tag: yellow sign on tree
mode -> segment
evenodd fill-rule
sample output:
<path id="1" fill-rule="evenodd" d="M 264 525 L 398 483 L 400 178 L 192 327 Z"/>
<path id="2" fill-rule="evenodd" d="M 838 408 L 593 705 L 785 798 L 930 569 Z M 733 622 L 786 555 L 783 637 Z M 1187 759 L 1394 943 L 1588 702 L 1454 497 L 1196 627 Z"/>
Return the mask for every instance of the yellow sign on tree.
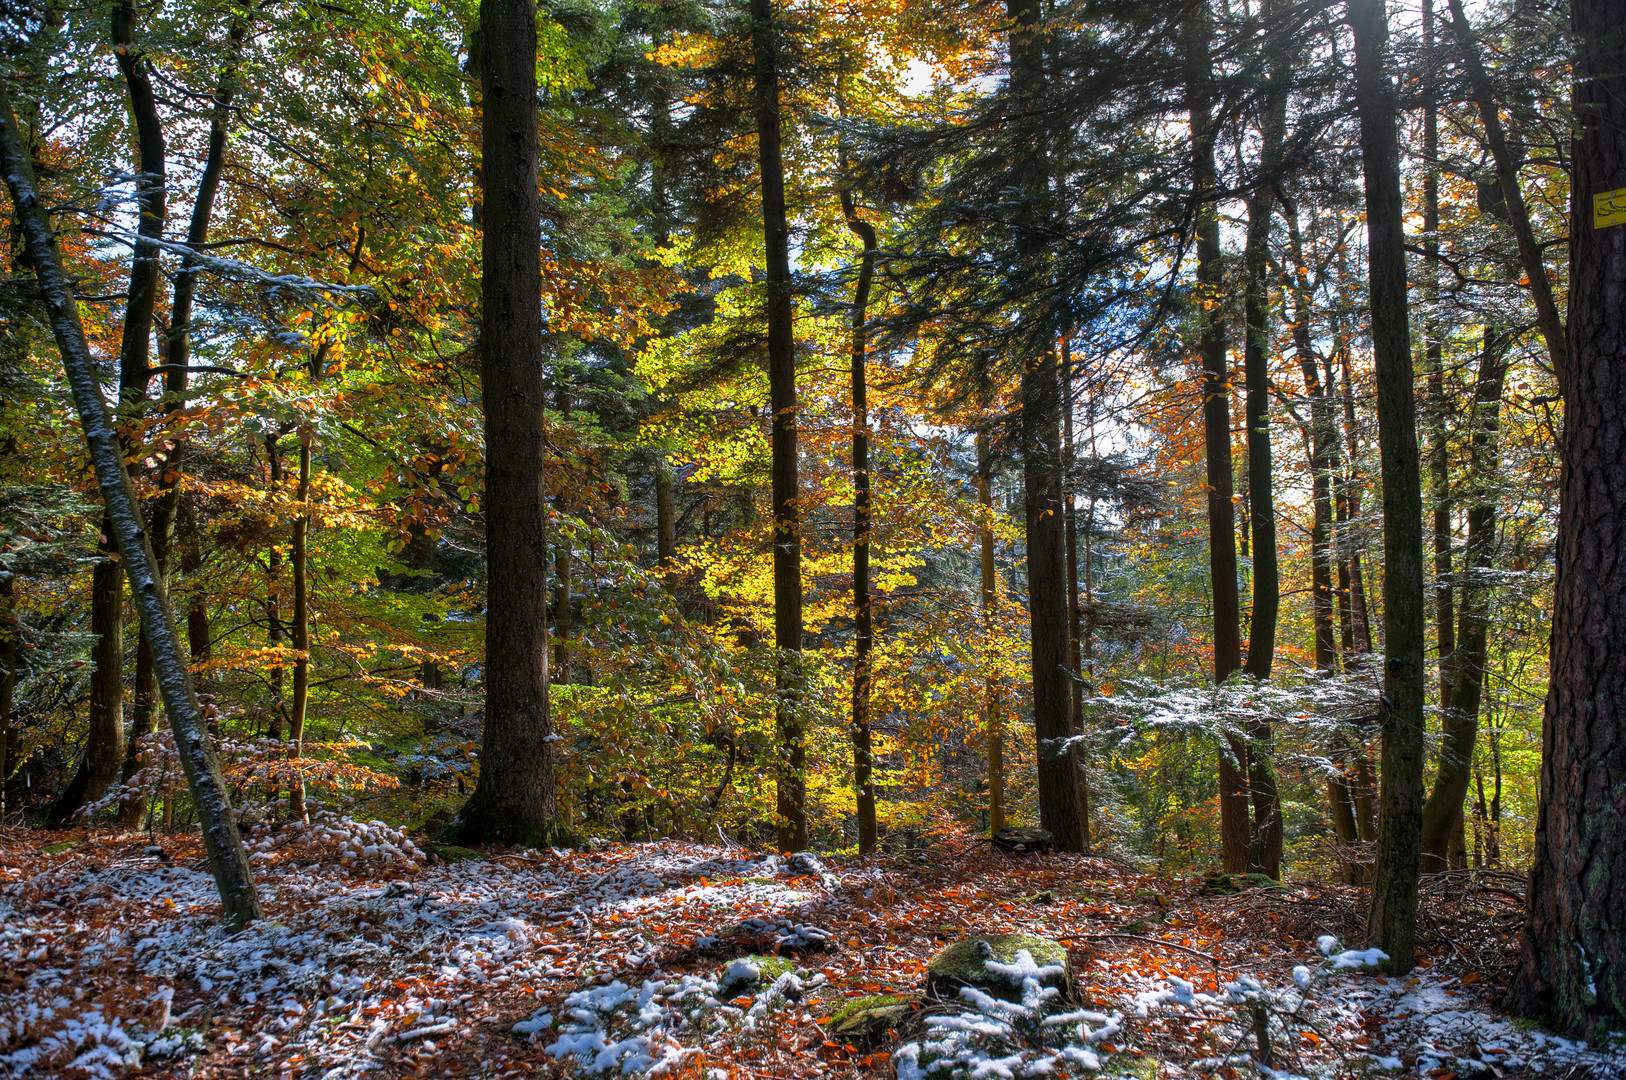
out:
<path id="1" fill-rule="evenodd" d="M 1594 228 L 1599 229 L 1617 225 L 1626 224 L 1626 189 L 1618 189 L 1594 195 Z"/>

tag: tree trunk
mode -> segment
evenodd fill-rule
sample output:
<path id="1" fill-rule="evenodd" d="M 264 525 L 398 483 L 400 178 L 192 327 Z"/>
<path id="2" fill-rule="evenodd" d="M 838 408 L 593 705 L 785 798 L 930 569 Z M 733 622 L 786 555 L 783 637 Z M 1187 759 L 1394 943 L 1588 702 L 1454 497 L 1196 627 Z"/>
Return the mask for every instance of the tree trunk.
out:
<path id="1" fill-rule="evenodd" d="M 871 518 L 867 399 L 867 308 L 872 287 L 877 247 L 875 226 L 857 217 L 850 192 L 842 191 L 842 208 L 849 229 L 860 238 L 863 249 L 851 316 L 851 385 L 854 423 L 852 453 L 853 478 L 855 655 L 852 691 L 852 729 L 859 854 L 872 854 L 877 842 L 876 800 L 872 776 L 871 693 L 871 654 L 873 635 L 870 565 Z"/>
<path id="2" fill-rule="evenodd" d="M 1085 687 L 1082 682 L 1083 654 L 1079 589 L 1076 498 L 1071 478 L 1075 471 L 1073 383 L 1070 341 L 1064 334 L 1061 346 L 1061 391 L 1063 407 L 1063 445 L 1066 482 L 1063 489 L 1065 509 L 1069 663 L 1071 673 L 1071 729 L 1073 738 L 1081 739 L 1084 733 L 1084 713 L 1083 702 Z M 1090 853 L 1090 792 L 1083 744 L 1074 749 L 1079 761 L 1078 781 L 1083 853 Z"/>
<path id="3" fill-rule="evenodd" d="M 1444 713 L 1439 769 L 1423 811 L 1421 851 L 1424 871 L 1436 871 L 1453 868 L 1452 850 L 1463 829 L 1463 804 L 1469 787 L 1487 654 L 1489 588 L 1495 544 L 1499 464 L 1499 410 L 1510 342 L 1505 332 L 1487 325 L 1475 388 L 1470 441 L 1468 531 L 1460 611 L 1460 628 L 1450 709 Z"/>
<path id="4" fill-rule="evenodd" d="M 1216 313 L 1224 280 L 1217 206 L 1218 179 L 1213 158 L 1217 126 L 1212 116 L 1214 90 L 1210 43 L 1212 23 L 1207 3 L 1196 5 L 1185 26 L 1188 106 L 1191 127 L 1199 303 L 1203 305 L 1199 346 L 1203 368 L 1203 412 L 1209 532 L 1209 555 L 1213 610 L 1214 676 L 1219 685 L 1241 668 L 1240 608 L 1231 450 L 1230 385 L 1223 321 Z M 1243 873 L 1248 869 L 1250 823 L 1246 774 L 1247 749 L 1233 734 L 1223 734 L 1219 765 L 1222 864 L 1227 873 Z"/>
<path id="5" fill-rule="evenodd" d="M 1569 362 L 1560 379 L 1565 408 L 1549 685 L 1544 718 L 1540 797 L 1520 963 L 1509 990 L 1509 1007 L 1592 1039 L 1626 1028 L 1626 907 L 1620 885 L 1626 881 L 1626 809 L 1621 780 L 1626 770 L 1626 559 L 1626 439 L 1626 256 L 1626 227 L 1598 213 L 1607 194 L 1626 189 L 1626 38 L 1626 1 L 1576 0 L 1570 9 L 1577 48 L 1574 78 L 1568 337 Z"/>
<path id="6" fill-rule="evenodd" d="M 989 435 L 986 428 L 979 428 L 976 435 L 979 504 L 983 507 L 984 522 L 980 532 L 980 599 L 989 671 L 984 691 L 989 823 L 990 834 L 1006 828 L 1003 750 L 1003 707 L 997 675 L 991 670 L 994 657 L 992 645 L 997 629 L 998 576 L 995 561 L 994 539 L 992 527 L 993 509 L 991 486 L 992 466 Z"/>
<path id="7" fill-rule="evenodd" d="M 556 581 L 553 603 L 554 647 L 554 659 L 551 671 L 553 681 L 562 684 L 570 683 L 569 642 L 573 619 L 573 601 L 571 585 L 572 565 L 572 541 L 562 535 L 556 535 L 554 541 L 554 570 Z M 570 375 L 559 368 L 555 373 L 555 409 L 562 420 L 569 421 L 572 413 Z M 563 493 L 555 498 L 555 508 L 562 516 L 565 501 Z"/>
<path id="8" fill-rule="evenodd" d="M 286 631 L 281 616 L 280 576 L 282 568 L 282 552 L 275 539 L 280 529 L 280 522 L 275 522 L 271 528 L 272 541 L 267 554 L 267 588 L 265 606 L 267 621 L 267 641 L 272 650 L 278 650 L 286 639 Z M 284 668 L 279 661 L 270 671 L 269 679 L 273 696 L 269 730 L 270 739 L 279 743 L 284 740 L 285 701 L 283 695 Z M 283 479 L 283 469 L 278 435 L 267 434 L 264 441 L 268 462 L 268 490 L 277 493 L 280 500 Z"/>
<path id="9" fill-rule="evenodd" d="M 124 462 L 124 452 L 107 411 L 93 357 L 78 316 L 78 305 L 57 255 L 54 238 L 36 193 L 33 171 L 15 121 L 4 82 L 0 80 L 0 167 L 13 197 L 44 304 L 48 310 L 85 436 L 139 619 L 150 640 L 166 711 L 202 826 L 204 844 L 222 900 L 225 922 L 239 927 L 262 915 L 247 859 L 192 684 L 164 587 L 155 570 L 155 560 L 144 532 L 139 507 Z"/>
<path id="10" fill-rule="evenodd" d="M 288 756 L 294 764 L 289 786 L 289 815 L 291 820 L 306 821 L 305 786 L 301 764 L 309 693 L 310 620 L 308 586 L 308 537 L 310 524 L 311 434 L 306 430 L 299 432 L 300 444 L 296 499 L 299 504 L 298 515 L 291 526 L 290 567 L 292 572 L 293 604 L 291 633 L 294 658 Z"/>
<path id="11" fill-rule="evenodd" d="M 1441 716 L 1448 716 L 1452 707 L 1453 669 L 1455 654 L 1452 529 L 1453 507 L 1450 490 L 1447 418 L 1452 408 L 1444 387 L 1442 331 L 1437 316 L 1439 301 L 1439 239 L 1438 126 L 1434 79 L 1431 71 L 1425 74 L 1423 122 L 1424 191 L 1424 367 L 1427 377 L 1429 407 L 1426 416 L 1428 436 L 1433 532 L 1435 621 L 1439 674 L 1439 704 Z M 1433 0 L 1422 0 L 1423 41 L 1425 52 L 1433 48 Z"/>
<path id="12" fill-rule="evenodd" d="M 753 94 L 758 139 L 766 276 L 768 369 L 771 412 L 771 470 L 774 532 L 773 553 L 776 666 L 776 728 L 779 744 L 777 775 L 778 846 L 786 852 L 807 847 L 805 740 L 801 711 L 803 674 L 801 660 L 803 632 L 798 454 L 798 428 L 792 284 L 781 137 L 778 24 L 771 0 L 752 0 L 754 69 Z"/>
<path id="13" fill-rule="evenodd" d="M 46 813 L 47 828 L 62 828 L 86 805 L 99 799 L 120 774 L 125 746 L 122 707 L 124 689 L 123 660 L 124 607 L 122 576 L 109 521 L 104 520 L 99 545 L 100 559 L 92 569 L 90 630 L 93 637 L 88 728 L 84 754 L 69 783 Z"/>
<path id="14" fill-rule="evenodd" d="M 1067 745 L 1071 729 L 1071 691 L 1067 670 L 1068 644 L 1060 433 L 1061 414 L 1056 350 L 1047 332 L 1034 327 L 1022 357 L 1020 442 L 1023 468 L 1034 722 L 1040 826 L 1051 833 L 1058 851 L 1080 851 L 1084 843 L 1078 795 L 1076 756 Z M 1029 109 L 1037 110 L 1045 92 L 1045 55 L 1039 0 L 1007 0 L 1007 15 L 1012 24 L 1009 41 L 1011 92 Z M 1030 161 L 1023 162 L 1021 186 L 1027 229 L 1018 241 L 1020 258 L 1037 258 L 1036 227 L 1046 216 L 1050 185 L 1046 148 L 1035 147 Z"/>
<path id="15" fill-rule="evenodd" d="M 1409 324 L 1396 106 L 1389 73 L 1386 14 L 1382 0 L 1347 0 L 1355 47 L 1356 102 L 1359 116 L 1368 228 L 1370 295 L 1384 515 L 1384 700 L 1382 712 L 1378 850 L 1367 936 L 1369 943 L 1388 953 L 1391 973 L 1404 974 L 1414 966 L 1424 755 L 1425 620 L 1421 488 Z"/>
<path id="16" fill-rule="evenodd" d="M 1252 521 L 1252 591 L 1246 673 L 1256 679 L 1268 679 L 1272 672 L 1280 598 L 1270 414 L 1270 378 L 1271 310 L 1268 281 L 1272 208 L 1280 178 L 1287 92 L 1278 31 L 1267 25 L 1268 84 L 1262 105 L 1260 173 L 1248 200 L 1249 223 L 1244 248 L 1245 375 L 1249 489 Z M 1273 734 L 1269 721 L 1258 720 L 1248 723 L 1249 784 L 1253 810 L 1248 859 L 1250 871 L 1279 878 L 1283 831 L 1274 765 Z M 1268 2 L 1262 9 L 1268 25 L 1274 6 Z"/>
<path id="17" fill-rule="evenodd" d="M 205 243 L 224 164 L 224 153 L 237 65 L 248 24 L 235 16 L 228 31 L 228 57 L 217 84 L 207 153 L 189 225 L 187 243 L 194 246 Z M 188 253 L 175 279 L 169 324 L 163 344 L 165 411 L 170 421 L 184 408 L 189 376 L 192 310 L 199 268 L 196 257 Z M 150 532 L 159 575 L 168 584 L 175 529 L 180 509 L 183 444 L 172 431 L 170 449 L 162 457 L 159 493 L 152 506 Z M 144 637 L 138 640 L 136 713 L 126 752 L 122 778 L 127 784 L 140 769 L 139 740 L 157 729 L 157 692 L 148 645 Z M 133 794 L 122 801 L 119 816 L 122 828 L 137 829 L 146 800 Z M 151 121 L 156 129 L 156 114 Z"/>
<path id="18" fill-rule="evenodd" d="M 535 5 L 521 0 L 482 0 L 480 11 L 482 118 L 482 399 L 485 420 L 487 591 L 485 701 L 480 773 L 475 790 L 447 830 L 449 839 L 461 843 L 498 842 L 536 846 L 552 843 L 565 832 L 556 811 L 552 733 L 548 704 L 547 549 L 544 493 L 546 377 L 542 357 L 539 161 Z"/>

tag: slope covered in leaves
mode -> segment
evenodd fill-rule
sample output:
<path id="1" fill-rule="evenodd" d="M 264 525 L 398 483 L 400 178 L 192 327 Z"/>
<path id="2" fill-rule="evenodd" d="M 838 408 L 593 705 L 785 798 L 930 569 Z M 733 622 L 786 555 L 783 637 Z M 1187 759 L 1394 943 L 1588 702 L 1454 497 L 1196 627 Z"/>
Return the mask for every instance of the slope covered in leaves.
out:
<path id="1" fill-rule="evenodd" d="M 560 1076 L 590 1073 L 705 1077 L 882 1076 L 966 1003 L 917 1005 L 886 1040 L 860 1047 L 831 1036 L 830 1017 L 855 999 L 919 991 L 932 954 L 969 934 L 1025 932 L 1057 939 L 1069 946 L 1080 1007 L 1103 1019 L 1091 1049 L 1102 1075 L 1149 1075 L 1149 1057 L 1167 1077 L 1251 1073 L 1252 1031 L 1231 999 L 1272 986 L 1271 1049 L 1285 1074 L 1330 1075 L 1366 1068 L 1411 1075 L 1519 1075 L 1523 1070 L 1589 1068 L 1602 1077 L 1626 1064 L 1500 1020 L 1486 1004 L 1505 942 L 1494 935 L 1508 890 L 1472 881 L 1431 902 L 1430 962 L 1406 981 L 1352 973 L 1324 991 L 1293 996 L 1317 936 L 1350 939 L 1359 897 L 1351 890 L 1300 888 L 1215 895 L 1211 883 L 1151 876 L 1110 860 L 1063 856 L 1016 859 L 988 852 L 968 836 L 910 859 L 822 860 L 669 842 L 573 852 L 427 850 L 380 824 L 334 819 L 252 840 L 268 918 L 233 936 L 217 927 L 218 903 L 195 842 L 91 838 L 41 847 L 34 833 L 6 834 L 0 857 L 0 1072 L 36 1076 Z"/>

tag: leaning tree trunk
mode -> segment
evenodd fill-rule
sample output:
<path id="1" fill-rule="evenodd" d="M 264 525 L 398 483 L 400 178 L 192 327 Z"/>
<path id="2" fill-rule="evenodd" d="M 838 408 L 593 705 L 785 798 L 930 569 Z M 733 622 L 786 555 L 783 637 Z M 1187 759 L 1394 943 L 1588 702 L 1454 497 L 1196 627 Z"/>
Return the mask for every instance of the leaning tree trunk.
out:
<path id="1" fill-rule="evenodd" d="M 86 341 L 73 291 L 60 263 L 54 239 L 36 190 L 34 177 L 4 84 L 0 79 L 0 163 L 21 220 L 22 232 L 61 354 L 140 622 L 151 643 L 159 684 L 180 757 L 202 825 L 205 848 L 222 900 L 226 923 L 240 926 L 262 916 L 248 861 L 226 793 L 224 781 L 210 744 L 163 584 L 155 572 L 155 560 L 145 534 L 140 511 L 124 461 L 124 452 L 103 400 L 95 360 Z"/>
<path id="2" fill-rule="evenodd" d="M 1223 272 L 1217 204 L 1218 180 L 1214 159 L 1217 126 L 1213 118 L 1213 74 L 1210 53 L 1211 15 L 1205 2 L 1196 6 L 1186 22 L 1187 93 L 1191 127 L 1197 258 L 1197 281 L 1201 304 L 1199 349 L 1203 370 L 1203 417 L 1208 501 L 1209 553 L 1213 614 L 1214 673 L 1216 684 L 1222 684 L 1241 667 L 1240 609 L 1230 426 L 1230 388 L 1224 325 L 1217 312 Z M 1219 763 L 1222 864 L 1227 873 L 1242 873 L 1248 869 L 1250 823 L 1246 773 L 1247 751 L 1240 739 L 1228 733 L 1222 736 Z"/>
<path id="3" fill-rule="evenodd" d="M 878 834 L 872 760 L 871 700 L 873 624 L 870 573 L 871 514 L 867 392 L 867 307 L 872 287 L 877 249 L 875 226 L 857 216 L 851 194 L 843 191 L 840 202 L 849 228 L 861 241 L 863 249 L 851 316 L 851 384 L 853 408 L 852 464 L 854 483 L 853 526 L 854 530 L 853 585 L 855 619 L 855 645 L 852 693 L 852 729 L 859 851 L 863 856 L 874 852 Z"/>
<path id="4" fill-rule="evenodd" d="M 482 402 L 485 415 L 487 592 L 485 702 L 480 774 L 474 791 L 448 829 L 448 837 L 459 843 L 500 842 L 537 846 L 553 842 L 563 834 L 556 810 L 553 739 L 548 693 L 546 509 L 542 483 L 545 461 L 544 413 L 548 390 L 542 356 L 539 160 L 535 5 L 524 0 L 481 0 L 480 15 L 482 118 Z"/>
<path id="5" fill-rule="evenodd" d="M 1626 1029 L 1626 909 L 1621 890 L 1626 878 L 1626 714 L 1626 537 L 1626 271 L 1626 167 L 1626 0 L 1573 0 L 1571 25 L 1578 44 L 1573 92 L 1574 124 L 1567 349 L 1569 364 L 1559 379 L 1565 407 L 1549 686 L 1544 719 L 1541 791 L 1520 964 L 1509 990 L 1510 1007 L 1592 1038 Z"/>
<path id="6" fill-rule="evenodd" d="M 1424 757 L 1425 618 L 1421 486 L 1409 325 L 1396 103 L 1389 78 L 1386 12 L 1383 0 L 1348 0 L 1348 14 L 1354 37 L 1356 85 L 1368 226 L 1370 300 L 1384 512 L 1384 699 L 1382 709 L 1378 850 L 1367 935 L 1369 943 L 1388 953 L 1390 971 L 1402 975 L 1414 966 Z"/>
<path id="7" fill-rule="evenodd" d="M 767 352 L 771 411 L 771 470 L 774 534 L 773 559 L 776 665 L 776 694 L 778 846 L 784 851 L 807 846 L 805 735 L 801 718 L 803 613 L 798 464 L 798 430 L 792 286 L 781 136 L 778 25 L 771 0 L 753 0 L 754 104 L 758 136 L 767 294 Z"/>

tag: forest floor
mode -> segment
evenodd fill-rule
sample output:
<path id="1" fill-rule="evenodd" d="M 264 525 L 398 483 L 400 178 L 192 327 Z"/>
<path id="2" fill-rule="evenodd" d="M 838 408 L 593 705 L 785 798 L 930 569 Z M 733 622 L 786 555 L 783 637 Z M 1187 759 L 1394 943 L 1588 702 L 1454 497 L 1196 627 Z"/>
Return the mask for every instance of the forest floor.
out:
<path id="1" fill-rule="evenodd" d="M 1088 1018 L 1067 1055 L 1009 1047 L 975 1059 L 984 1076 L 1081 1075 L 1160 1077 L 1253 1076 L 1251 1022 L 1225 999 L 1223 985 L 1263 987 L 1276 1076 L 1626 1077 L 1626 1054 L 1604 1055 L 1500 1016 L 1491 1005 L 1508 971 L 1521 888 L 1515 875 L 1461 875 L 1431 883 L 1424 904 L 1421 963 L 1403 980 L 1353 970 L 1294 994 L 1295 966 L 1322 962 L 1318 936 L 1358 944 L 1361 896 L 1353 889 L 1313 884 L 1216 896 L 1201 877 L 1167 878 L 1106 859 L 1057 855 L 1011 858 L 963 836 L 914 858 L 787 860 L 741 849 L 670 842 L 607 846 L 595 851 L 490 851 L 482 858 L 437 857 L 381 825 L 330 819 L 322 826 L 251 838 L 266 918 L 235 935 L 218 927 L 219 902 L 196 838 L 0 832 L 0 1075 L 68 1077 L 326 1077 L 647 1075 L 715 1080 L 768 1076 L 834 1078 L 909 1075 L 919 1046 L 959 1024 L 964 1039 L 984 1038 L 990 1021 L 944 1005 L 903 1010 L 901 1029 L 868 1046 L 832 1037 L 831 1017 L 851 999 L 921 990 L 927 961 L 946 944 L 973 933 L 1030 932 L 1066 942 Z M 716 985 L 735 956 L 788 951 L 797 975 L 743 986 Z"/>

